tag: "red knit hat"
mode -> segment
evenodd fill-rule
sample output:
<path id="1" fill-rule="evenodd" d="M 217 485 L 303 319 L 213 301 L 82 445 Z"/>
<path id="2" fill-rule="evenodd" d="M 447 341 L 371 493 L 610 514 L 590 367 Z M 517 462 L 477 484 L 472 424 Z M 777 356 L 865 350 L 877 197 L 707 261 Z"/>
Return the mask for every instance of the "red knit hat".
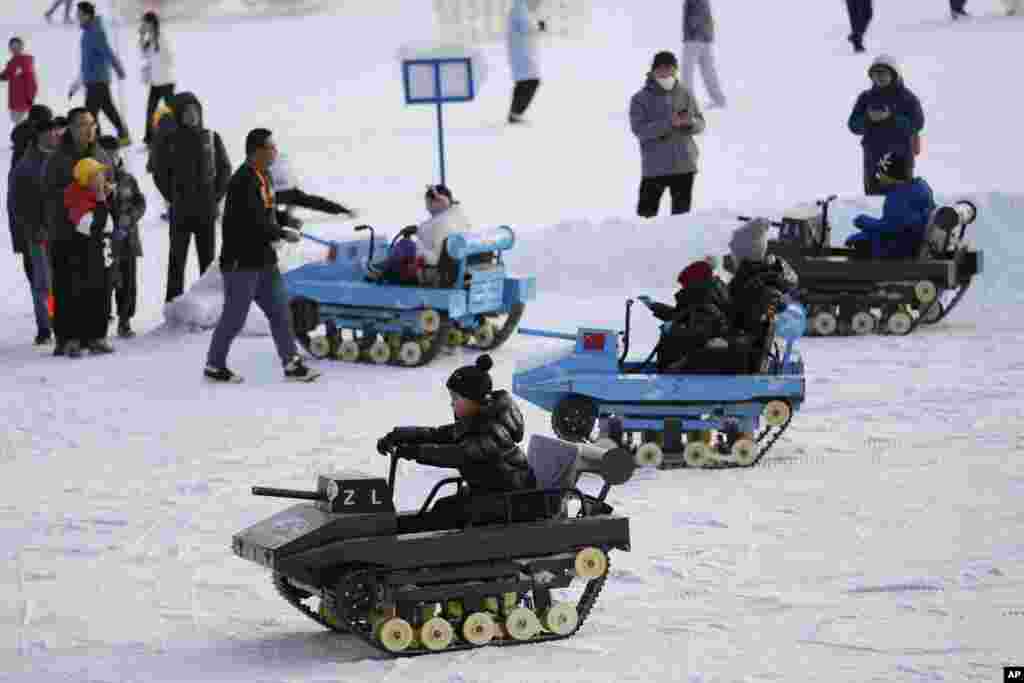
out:
<path id="1" fill-rule="evenodd" d="M 694 284 L 710 279 L 713 275 L 713 269 L 711 264 L 706 260 L 700 260 L 692 263 L 680 272 L 678 278 L 678 282 L 682 288 L 686 288 Z"/>

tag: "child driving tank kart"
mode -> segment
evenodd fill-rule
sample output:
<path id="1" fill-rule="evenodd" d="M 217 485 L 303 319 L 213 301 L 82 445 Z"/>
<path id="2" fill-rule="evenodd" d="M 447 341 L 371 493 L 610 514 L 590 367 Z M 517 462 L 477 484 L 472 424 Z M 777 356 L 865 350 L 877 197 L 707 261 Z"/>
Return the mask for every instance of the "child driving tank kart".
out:
<path id="1" fill-rule="evenodd" d="M 395 429 L 376 443 L 378 452 L 416 461 L 422 464 L 458 469 L 469 490 L 437 500 L 425 520 L 425 528 L 461 528 L 468 522 L 487 524 L 504 520 L 506 503 L 500 494 L 537 488 L 536 478 L 519 444 L 524 437 L 524 422 L 521 412 L 510 394 L 504 390 L 493 391 L 489 371 L 494 363 L 489 355 L 483 354 L 471 365 L 460 367 L 447 380 L 456 422 L 440 427 L 403 427 Z"/>
<path id="2" fill-rule="evenodd" d="M 784 259 L 773 254 L 766 257 L 769 220 L 762 218 L 757 218 L 746 223 L 735 230 L 729 244 L 735 270 L 733 277 L 729 283 L 728 290 L 733 306 L 733 325 L 747 334 L 757 338 L 763 335 L 763 324 L 769 311 L 780 311 L 786 297 L 794 295 L 798 286 L 798 278 L 795 272 Z"/>
<path id="3" fill-rule="evenodd" d="M 877 218 L 864 214 L 855 217 L 854 224 L 859 230 L 845 241 L 846 246 L 853 248 L 855 257 L 879 259 L 910 259 L 915 257 L 924 238 L 932 213 L 936 207 L 932 190 L 923 178 L 911 176 L 911 167 L 907 157 L 891 152 L 884 155 L 877 164 L 876 178 L 885 197 L 882 218 Z"/>

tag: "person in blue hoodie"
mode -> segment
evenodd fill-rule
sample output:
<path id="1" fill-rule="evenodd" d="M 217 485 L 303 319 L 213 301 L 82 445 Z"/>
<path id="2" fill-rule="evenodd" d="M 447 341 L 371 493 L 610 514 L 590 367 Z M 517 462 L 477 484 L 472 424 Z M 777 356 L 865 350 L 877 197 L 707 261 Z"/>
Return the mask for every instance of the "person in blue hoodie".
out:
<path id="1" fill-rule="evenodd" d="M 914 156 L 917 152 L 920 140 L 919 136 L 925 122 L 921 104 L 917 96 L 906 87 L 896 61 L 890 56 L 880 55 L 874 61 L 867 72 L 873 84 L 871 88 L 862 92 L 857 99 L 848 121 L 849 130 L 854 134 L 862 137 L 864 172 L 864 190 L 867 195 L 882 195 L 882 190 L 875 177 L 877 164 L 884 154 L 893 152 L 908 159 L 910 173 L 913 173 Z"/>
<path id="2" fill-rule="evenodd" d="M 130 136 L 115 105 L 112 100 L 110 86 L 112 66 L 121 81 L 125 79 L 125 71 L 118 57 L 111 48 L 101 18 L 97 16 L 94 5 L 89 2 L 78 2 L 77 7 L 77 15 L 82 31 L 80 44 L 81 54 L 81 72 L 79 77 L 72 85 L 69 92 L 69 98 L 73 96 L 83 84 L 86 91 L 85 107 L 97 121 L 100 110 L 104 113 L 117 130 L 120 144 L 125 147 L 131 144 Z"/>
<path id="3" fill-rule="evenodd" d="M 885 195 L 882 218 L 877 218 L 864 214 L 855 217 L 854 224 L 860 231 L 846 239 L 846 245 L 855 249 L 857 256 L 879 259 L 910 259 L 916 256 L 932 213 L 936 207 L 931 186 L 921 177 L 912 177 L 911 167 L 907 157 L 896 153 L 888 153 L 881 158 L 877 166 L 876 177 Z"/>

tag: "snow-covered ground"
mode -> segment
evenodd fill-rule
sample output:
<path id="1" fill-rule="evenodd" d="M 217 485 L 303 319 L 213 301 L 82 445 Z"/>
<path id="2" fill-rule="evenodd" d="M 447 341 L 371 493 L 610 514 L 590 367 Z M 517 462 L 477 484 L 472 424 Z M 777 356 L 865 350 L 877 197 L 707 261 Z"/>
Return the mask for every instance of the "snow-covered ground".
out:
<path id="1" fill-rule="evenodd" d="M 325 376 L 312 385 L 285 384 L 258 310 L 230 359 L 247 380 L 242 386 L 209 386 L 200 377 L 210 333 L 185 333 L 161 324 L 168 233 L 142 155 L 129 154 L 152 206 L 145 223 L 138 339 L 116 343 L 116 355 L 75 361 L 53 358 L 30 346 L 34 330 L 28 291 L 16 259 L 0 275 L 0 415 L 0 679 L 14 681 L 691 681 L 994 681 L 1005 664 L 1021 663 L 1024 622 L 1024 306 L 1020 113 L 1024 100 L 1012 83 L 1012 55 L 1020 53 L 1024 19 L 1003 18 L 998 0 L 971 0 L 972 20 L 950 24 L 942 1 L 910 0 L 877 6 L 865 56 L 850 56 L 842 3 L 716 3 L 719 66 L 731 106 L 708 113 L 693 215 L 639 221 L 632 216 L 640 162 L 625 112 L 655 50 L 678 49 L 679 1 L 594 2 L 586 39 L 546 44 L 543 81 L 527 127 L 503 126 L 510 88 L 502 44 L 482 46 L 491 70 L 478 101 L 445 109 L 449 182 L 476 224 L 512 224 L 520 240 L 509 262 L 539 278 L 539 300 L 527 308 L 524 325 L 573 331 L 578 324 L 621 325 L 624 297 L 645 292 L 668 297 L 679 268 L 706 253 L 722 253 L 736 213 L 780 214 L 785 207 L 836 192 L 835 239 L 845 236 L 851 215 L 880 205 L 860 196 L 860 148 L 844 124 L 873 53 L 896 54 L 928 117 L 919 169 L 945 201 L 970 197 L 980 208 L 970 239 L 985 251 L 985 272 L 949 321 L 906 338 L 805 339 L 801 343 L 808 370 L 807 402 L 764 465 L 752 470 L 643 472 L 612 494 L 612 503 L 632 520 L 633 551 L 612 555 L 612 577 L 582 632 L 563 643 L 398 660 L 382 658 L 353 639 L 322 632 L 279 599 L 263 570 L 230 554 L 230 534 L 282 508 L 282 502 L 248 495 L 251 484 L 310 487 L 317 473 L 343 467 L 383 473 L 374 440 L 396 423 L 439 423 L 449 418 L 444 379 L 472 354 L 449 355 L 418 371 L 321 362 Z M 304 173 L 306 188 L 364 209 L 366 220 L 390 232 L 423 217 L 422 186 L 437 179 L 434 111 L 404 108 L 395 56 L 404 44 L 432 40 L 431 2 L 338 3 L 335 14 L 169 24 L 178 54 L 179 88 L 196 91 L 237 164 L 247 129 L 267 125 Z M 40 9 L 19 2 L 3 9 L 6 32 L 22 34 L 39 64 L 42 103 L 62 104 L 74 70 L 77 30 L 39 23 Z M 132 132 L 140 138 L 145 93 L 135 79 L 134 27 L 118 35 L 129 74 L 123 93 Z M 515 364 L 562 342 L 514 338 L 496 354 L 495 382 L 508 387 Z M 409 508 L 446 472 L 403 463 L 397 497 Z M 524 405 L 529 432 L 549 434 L 548 415 Z M 351 223 L 309 224 L 318 235 L 348 236 Z M 639 345 L 653 340 L 654 325 L 639 315 Z"/>

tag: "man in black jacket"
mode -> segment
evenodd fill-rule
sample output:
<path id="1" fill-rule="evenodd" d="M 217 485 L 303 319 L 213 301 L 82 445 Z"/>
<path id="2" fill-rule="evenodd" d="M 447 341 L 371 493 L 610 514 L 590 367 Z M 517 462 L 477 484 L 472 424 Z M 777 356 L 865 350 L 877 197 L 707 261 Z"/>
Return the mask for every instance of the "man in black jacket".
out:
<path id="1" fill-rule="evenodd" d="M 21 253 L 25 272 L 31 289 L 37 326 L 36 345 L 48 344 L 52 338 L 48 307 L 48 298 L 50 290 L 50 272 L 48 252 L 48 231 L 44 216 L 44 196 L 43 177 L 47 162 L 54 152 L 57 142 L 54 120 L 41 117 L 34 122 L 35 142 L 27 147 L 18 163 L 12 170 L 9 177 L 8 208 L 10 215 L 12 231 L 12 241 L 16 252 Z"/>
<path id="2" fill-rule="evenodd" d="M 201 104 L 192 92 L 181 92 L 174 97 L 171 106 L 177 127 L 173 132 L 160 139 L 155 154 L 154 181 L 163 196 L 171 205 L 170 245 L 167 286 L 165 300 L 170 301 L 183 293 L 188 249 L 191 238 L 195 237 L 200 274 L 205 272 L 215 256 L 215 229 L 219 203 L 224 197 L 231 172 L 230 162 L 220 136 L 215 132 L 203 127 L 203 113 Z"/>
<path id="3" fill-rule="evenodd" d="M 277 264 L 277 255 L 272 243 L 283 239 L 293 243 L 301 240 L 301 233 L 290 227 L 281 227 L 275 204 L 273 186 L 268 169 L 276 154 L 276 147 L 268 129 L 253 129 L 247 136 L 245 145 L 247 160 L 231 177 L 228 187 L 223 224 L 223 245 L 219 261 L 224 283 L 224 304 L 222 313 L 212 337 L 204 375 L 211 381 L 236 383 L 243 381 L 241 377 L 227 368 L 226 362 L 231 343 L 243 328 L 251 304 L 255 301 L 270 322 L 272 336 L 283 364 L 286 379 L 304 381 L 316 379 L 321 374 L 306 367 L 298 354 L 294 336 L 287 292 Z M 173 208 L 176 214 L 179 206 L 176 202 Z"/>
<path id="4" fill-rule="evenodd" d="M 84 108 L 73 108 L 68 115 L 68 128 L 58 148 L 47 164 L 44 182 L 45 201 L 44 210 L 50 239 L 52 274 L 52 292 L 54 300 L 53 332 L 56 339 L 55 355 L 81 356 L 83 346 L 94 353 L 109 353 L 114 350 L 105 339 L 109 321 L 98 314 L 93 302 L 98 272 L 89 266 L 95 259 L 96 241 L 78 232 L 70 221 L 64 202 L 65 191 L 73 180 L 73 169 L 81 159 L 91 158 L 112 169 L 111 159 L 97 143 L 97 124 L 92 114 Z"/>
<path id="5" fill-rule="evenodd" d="M 424 528 L 463 526 L 466 522 L 491 523 L 504 519 L 505 508 L 502 494 L 537 488 L 536 476 L 518 444 L 524 439 L 524 421 L 518 406 L 507 391 L 493 391 L 489 372 L 493 362 L 489 355 L 483 354 L 471 365 L 458 368 L 447 381 L 456 422 L 439 428 L 397 428 L 379 441 L 377 447 L 381 454 L 390 453 L 428 465 L 457 469 L 469 488 L 468 494 L 458 494 L 436 500 Z M 411 522 L 406 531 L 414 530 Z"/>

